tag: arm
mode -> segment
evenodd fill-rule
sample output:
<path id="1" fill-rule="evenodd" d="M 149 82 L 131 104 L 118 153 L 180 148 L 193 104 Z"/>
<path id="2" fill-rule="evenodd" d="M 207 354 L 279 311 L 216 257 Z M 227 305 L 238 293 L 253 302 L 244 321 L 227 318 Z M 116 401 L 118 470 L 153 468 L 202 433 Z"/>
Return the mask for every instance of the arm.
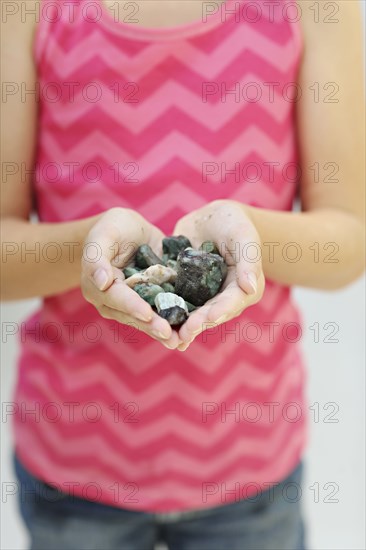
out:
<path id="1" fill-rule="evenodd" d="M 83 242 L 95 218 L 67 223 L 51 224 L 29 222 L 32 205 L 31 181 L 28 174 L 25 181 L 21 181 L 20 170 L 13 174 L 3 175 L 1 185 L 1 230 L 2 250 L 1 261 L 2 289 L 1 298 L 6 300 L 27 298 L 37 296 L 45 296 L 67 290 L 80 284 L 80 262 Z M 23 102 L 19 91 L 13 95 L 7 94 L 2 106 L 1 129 L 1 160 L 4 170 L 11 165 L 19 168 L 22 162 L 29 169 L 33 164 L 36 143 L 37 103 L 33 95 L 27 93 Z M 2 82 L 17 86 L 26 85 L 27 89 L 34 89 L 37 79 L 36 70 L 32 55 L 35 26 L 34 17 L 28 15 L 22 23 L 20 18 L 21 8 L 16 15 L 8 16 L 7 21 L 2 23 Z M 49 242 L 57 243 L 60 259 L 51 263 L 42 253 Z M 36 254 L 24 254 L 32 250 L 36 250 Z M 51 258 L 55 250 L 49 249 Z M 76 243 L 71 246 L 64 243 Z"/>
<path id="2" fill-rule="evenodd" d="M 360 6 L 358 1 L 339 2 L 338 23 L 314 23 L 314 15 L 307 2 L 301 2 L 302 12 L 302 24 L 305 48 L 299 79 L 303 95 L 297 106 L 298 135 L 303 175 L 300 188 L 302 207 L 302 213 L 277 212 L 246 207 L 244 208 L 256 227 L 262 241 L 263 267 L 266 277 L 286 285 L 298 285 L 324 289 L 337 289 L 355 280 L 364 271 L 365 203 L 365 161 L 363 69 L 362 48 L 362 31 Z M 326 183 L 322 177 L 316 183 L 309 168 L 316 162 L 322 167 L 329 162 L 338 163 L 339 171 L 335 178 L 339 183 Z M 323 102 L 321 93 L 319 102 L 315 103 L 313 92 L 308 88 L 319 81 L 320 91 L 327 82 L 338 83 L 339 91 L 335 97 L 340 102 L 334 103 Z M 302 258 L 295 264 L 285 260 L 281 254 L 288 242 L 297 242 L 302 252 Z M 270 248 L 265 242 L 280 243 L 272 249 L 274 256 L 270 258 Z M 319 260 L 317 256 L 317 247 L 313 243 L 319 243 Z M 289 255 L 297 251 L 288 249 Z M 335 243 L 326 249 L 327 243 Z M 334 264 L 329 260 L 338 260 Z"/>
<path id="3" fill-rule="evenodd" d="M 176 226 L 173 234 L 186 234 L 196 246 L 205 240 L 212 240 L 220 247 L 229 266 L 229 273 L 221 292 L 192 314 L 180 330 L 180 338 L 184 343 L 178 349 L 185 350 L 198 334 L 207 328 L 208 323 L 220 324 L 240 315 L 242 311 L 258 302 L 263 295 L 265 277 L 284 285 L 299 285 L 322 289 L 337 289 L 353 281 L 364 271 L 364 236 L 365 232 L 364 193 L 364 136 L 363 132 L 364 110 L 361 19 L 358 1 L 349 0 L 340 4 L 339 23 L 314 23 L 313 14 L 307 2 L 301 2 L 303 16 L 302 21 L 305 48 L 299 79 L 303 95 L 297 106 L 297 126 L 303 177 L 300 186 L 302 212 L 280 212 L 252 207 L 236 201 L 222 200 L 215 201 L 183 217 Z M 321 89 L 328 82 L 336 82 L 339 87 L 339 103 L 316 103 L 309 87 L 318 82 Z M 339 183 L 315 182 L 310 167 L 316 162 L 322 167 L 330 161 L 339 165 Z M 254 255 L 246 245 L 254 245 L 263 252 L 253 261 Z M 297 262 L 289 262 L 296 254 L 300 255 Z M 289 243 L 296 243 L 296 247 L 290 247 Z"/>
<path id="4" fill-rule="evenodd" d="M 1 264 L 1 299 L 9 300 L 52 295 L 80 286 L 84 298 L 96 308 L 102 317 L 134 326 L 170 348 L 178 347 L 178 338 L 166 321 L 157 315 L 139 295 L 123 283 L 124 278 L 121 268 L 127 263 L 134 249 L 147 241 L 157 252 L 163 237 L 162 232 L 133 210 L 121 208 L 113 208 L 102 214 L 81 220 L 62 223 L 33 223 L 29 221 L 32 208 L 32 183 L 29 177 L 23 182 L 17 172 L 2 179 L 1 234 L 2 245 Z M 23 102 L 19 93 L 8 96 L 3 106 L 1 160 L 19 167 L 23 162 L 28 169 L 34 163 L 37 117 L 37 103 L 32 95 L 27 95 Z M 3 67 L 2 76 L 4 82 L 33 89 L 37 80 L 36 68 L 32 57 L 35 26 L 34 17 L 27 17 L 22 23 L 19 8 L 18 15 L 9 17 L 7 22 L 2 24 Z M 103 252 L 97 261 L 90 261 L 83 251 L 90 242 Z M 57 261 L 49 261 L 45 250 L 49 250 L 49 258 L 56 252 L 58 257 Z M 33 6 L 27 5 L 28 9 L 40 3 L 32 0 Z M 25 252 L 37 250 L 35 254 Z"/>

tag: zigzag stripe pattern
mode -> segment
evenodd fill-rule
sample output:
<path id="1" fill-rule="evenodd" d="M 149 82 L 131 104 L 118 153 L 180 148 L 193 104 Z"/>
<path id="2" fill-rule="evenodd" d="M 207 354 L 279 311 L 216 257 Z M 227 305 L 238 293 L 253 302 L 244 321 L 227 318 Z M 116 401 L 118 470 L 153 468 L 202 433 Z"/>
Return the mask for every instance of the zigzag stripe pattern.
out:
<path id="1" fill-rule="evenodd" d="M 282 479 L 298 461 L 305 442 L 306 416 L 303 389 L 305 375 L 299 342 L 301 338 L 301 319 L 288 289 L 268 280 L 262 301 L 225 325 L 205 331 L 184 354 L 166 349 L 139 331 L 101 318 L 95 309 L 84 300 L 79 289 L 45 299 L 42 308 L 27 320 L 22 330 L 20 370 L 16 393 L 18 407 L 14 420 L 17 451 L 24 464 L 44 481 L 63 483 L 77 482 L 74 494 L 84 497 L 83 484 L 97 482 L 102 490 L 101 502 L 139 510 L 164 511 L 220 505 L 222 496 L 218 491 L 205 501 L 201 493 L 205 483 L 230 485 L 252 483 L 263 488 Z M 213 15 L 207 26 L 199 22 L 175 30 L 147 31 L 113 20 L 99 0 L 104 17 L 93 25 L 82 17 L 82 4 L 75 0 L 75 20 L 71 25 L 68 12 L 39 24 L 35 49 L 40 81 L 41 101 L 37 165 L 39 174 L 34 183 L 39 216 L 42 221 L 59 222 L 87 217 L 115 206 L 134 208 L 169 235 L 180 216 L 217 198 L 229 198 L 259 207 L 282 210 L 291 209 L 297 182 L 287 177 L 287 167 L 297 163 L 293 94 L 301 51 L 300 29 L 282 16 L 253 22 L 239 15 L 248 0 L 227 0 L 227 6 L 239 10 L 221 21 Z M 137 485 L 139 497 L 116 502 L 111 486 Z M 99 167 L 99 177 L 87 176 L 89 166 Z M 126 166 L 135 167 L 133 182 L 130 173 Z"/>

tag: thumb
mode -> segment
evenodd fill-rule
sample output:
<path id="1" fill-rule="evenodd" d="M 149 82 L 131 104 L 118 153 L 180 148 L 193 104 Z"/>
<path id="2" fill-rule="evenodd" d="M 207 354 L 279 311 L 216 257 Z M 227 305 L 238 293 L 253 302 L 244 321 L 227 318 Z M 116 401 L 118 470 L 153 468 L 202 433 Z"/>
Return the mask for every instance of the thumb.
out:
<path id="1" fill-rule="evenodd" d="M 260 242 L 255 230 L 251 231 L 246 228 L 245 235 L 241 234 L 236 234 L 236 240 L 238 244 L 238 258 L 236 258 L 236 274 L 239 287 L 247 294 L 250 295 L 256 294 L 258 290 L 258 283 L 262 270 L 262 266 L 261 257 L 262 255 Z"/>
<path id="2" fill-rule="evenodd" d="M 111 240 L 107 235 L 101 235 L 95 233 L 87 239 L 84 244 L 82 256 L 82 270 L 90 279 L 96 287 L 101 291 L 107 290 L 112 284 L 115 278 L 115 274 L 111 263 L 115 255 L 116 251 L 114 246 L 116 241 Z"/>

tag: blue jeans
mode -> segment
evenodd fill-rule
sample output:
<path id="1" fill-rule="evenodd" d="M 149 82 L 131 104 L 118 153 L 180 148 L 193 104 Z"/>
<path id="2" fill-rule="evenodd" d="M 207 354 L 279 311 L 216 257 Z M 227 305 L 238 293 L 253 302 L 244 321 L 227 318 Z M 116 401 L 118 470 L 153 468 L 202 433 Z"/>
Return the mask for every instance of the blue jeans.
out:
<path id="1" fill-rule="evenodd" d="M 31 537 L 31 550 L 153 550 L 158 542 L 162 542 L 171 550 L 304 550 L 304 531 L 300 508 L 302 468 L 301 463 L 287 479 L 255 498 L 218 506 L 207 509 L 168 514 L 132 511 L 85 500 L 64 494 L 32 476 L 15 457 L 15 469 L 20 486 L 19 496 L 20 510 Z"/>

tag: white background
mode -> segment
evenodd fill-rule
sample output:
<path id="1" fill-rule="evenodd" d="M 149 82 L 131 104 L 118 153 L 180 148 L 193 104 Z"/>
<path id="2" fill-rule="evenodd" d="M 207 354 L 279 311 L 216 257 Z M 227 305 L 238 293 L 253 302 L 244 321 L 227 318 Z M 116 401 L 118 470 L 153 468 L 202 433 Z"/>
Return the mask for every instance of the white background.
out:
<path id="1" fill-rule="evenodd" d="M 306 459 L 306 478 L 303 485 L 303 502 L 308 525 L 309 547 L 315 550 L 362 550 L 366 549 L 365 530 L 365 366 L 365 318 L 364 314 L 365 296 L 365 280 L 361 279 L 347 289 L 334 293 L 328 293 L 297 289 L 295 295 L 303 313 L 304 322 L 303 347 L 308 366 L 308 399 L 310 404 L 311 436 Z M 27 548 L 27 536 L 18 514 L 16 497 L 5 495 L 9 482 L 16 482 L 11 464 L 12 443 L 9 421 L 1 425 L 1 534 L 0 545 L 2 550 L 23 550 Z M 11 338 L 7 345 L 2 345 L 1 362 L 1 402 L 11 402 L 16 373 L 16 350 L 15 339 Z M 1 322 L 21 322 L 37 305 L 37 301 L 1 304 Z M 330 334 L 330 329 L 322 329 L 327 322 L 337 323 L 339 331 L 335 337 L 339 343 L 325 343 L 325 336 Z M 339 421 L 335 423 L 327 423 L 327 416 L 334 410 L 332 405 L 326 410 L 327 403 L 335 403 L 339 410 L 332 418 Z M 316 321 L 320 327 L 320 342 L 315 342 L 314 333 L 310 328 Z M 330 495 L 335 483 L 339 489 L 336 495 Z M 315 413 L 319 409 L 319 419 L 315 419 Z M 320 490 L 315 496 L 315 488 Z M 326 502 L 330 499 L 339 502 Z M 328 483 L 334 484 L 324 487 Z"/>

